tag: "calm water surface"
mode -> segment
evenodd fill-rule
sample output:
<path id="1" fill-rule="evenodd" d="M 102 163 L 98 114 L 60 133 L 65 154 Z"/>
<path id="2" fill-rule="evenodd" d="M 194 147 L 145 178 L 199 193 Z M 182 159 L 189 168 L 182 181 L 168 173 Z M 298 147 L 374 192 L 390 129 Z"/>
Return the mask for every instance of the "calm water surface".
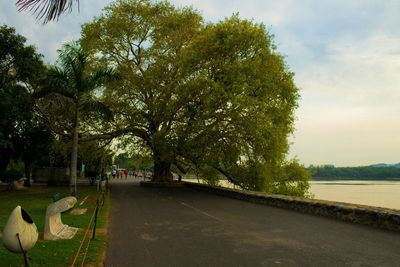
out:
<path id="1" fill-rule="evenodd" d="M 322 181 L 313 181 L 311 184 L 311 193 L 313 193 L 315 199 L 320 199 L 334 201 L 367 205 L 381 207 L 396 209 L 400 210 L 400 181 L 328 181 L 330 182 Z"/>
<path id="2" fill-rule="evenodd" d="M 310 191 L 314 196 L 315 199 L 319 199 L 333 201 L 365 205 L 395 209 L 400 210 L 400 181 L 351 181 L 348 180 L 344 181 L 312 181 Z M 226 181 L 220 181 L 220 186 L 223 186 L 233 188 L 232 184 Z M 197 179 L 183 179 L 192 182 L 197 182 Z"/>

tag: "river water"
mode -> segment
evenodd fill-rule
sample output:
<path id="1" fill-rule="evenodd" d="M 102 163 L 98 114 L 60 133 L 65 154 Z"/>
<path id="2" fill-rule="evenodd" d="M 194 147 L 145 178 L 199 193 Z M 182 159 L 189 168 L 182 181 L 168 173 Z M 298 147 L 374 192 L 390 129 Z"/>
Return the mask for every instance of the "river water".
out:
<path id="1" fill-rule="evenodd" d="M 400 181 L 311 181 L 311 192 L 314 196 L 315 199 L 319 199 L 366 205 L 396 209 L 400 210 Z"/>
<path id="2" fill-rule="evenodd" d="M 361 180 L 353 181 L 345 180 L 347 181 L 310 181 L 311 185 L 310 192 L 314 195 L 314 199 L 318 199 L 364 205 L 388 208 L 400 210 L 400 181 L 365 181 Z M 233 188 L 232 184 L 224 180 L 220 180 L 220 186 L 223 186 Z M 198 182 L 194 179 L 183 179 L 192 182 Z"/>

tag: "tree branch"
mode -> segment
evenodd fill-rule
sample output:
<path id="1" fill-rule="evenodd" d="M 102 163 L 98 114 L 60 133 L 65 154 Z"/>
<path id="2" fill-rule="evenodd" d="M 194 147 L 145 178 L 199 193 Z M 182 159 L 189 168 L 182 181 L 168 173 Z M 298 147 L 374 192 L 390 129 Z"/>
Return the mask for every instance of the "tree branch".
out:
<path id="1" fill-rule="evenodd" d="M 223 175 L 232 183 L 238 186 L 242 189 L 245 190 L 249 190 L 249 188 L 247 188 L 244 186 L 234 178 L 231 175 L 221 168 L 217 166 L 214 166 L 212 167 Z"/>
<path id="2" fill-rule="evenodd" d="M 112 132 L 95 135 L 83 138 L 80 138 L 80 142 L 86 142 L 96 140 L 109 140 L 120 136 L 126 134 L 132 134 L 146 141 L 150 139 L 148 134 L 145 130 L 136 128 L 126 128 L 128 129 L 123 129 L 114 131 Z"/>

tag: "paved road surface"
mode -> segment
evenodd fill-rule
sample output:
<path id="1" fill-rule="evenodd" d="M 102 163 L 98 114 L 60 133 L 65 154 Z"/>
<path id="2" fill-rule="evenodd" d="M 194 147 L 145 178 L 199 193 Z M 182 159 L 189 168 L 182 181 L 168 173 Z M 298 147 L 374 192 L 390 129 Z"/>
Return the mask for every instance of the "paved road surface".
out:
<path id="1" fill-rule="evenodd" d="M 109 237 L 109 244 L 107 252 L 106 266 L 208 266 L 371 266 L 400 266 L 400 234 L 342 222 L 316 216 L 304 214 L 223 197 L 184 188 L 142 188 L 136 184 L 112 183 Z"/>

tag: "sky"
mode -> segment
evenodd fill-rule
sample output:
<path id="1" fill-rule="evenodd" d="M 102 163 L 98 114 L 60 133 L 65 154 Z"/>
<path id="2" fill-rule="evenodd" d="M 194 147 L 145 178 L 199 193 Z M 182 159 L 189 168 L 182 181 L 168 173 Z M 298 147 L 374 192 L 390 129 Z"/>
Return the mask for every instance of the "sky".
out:
<path id="1" fill-rule="evenodd" d="M 238 12 L 241 17 L 264 23 L 270 33 L 274 34 L 278 51 L 284 55 L 291 71 L 295 73 L 295 84 L 300 89 L 301 99 L 296 113 L 295 132 L 290 139 L 291 145 L 289 157 L 296 157 L 306 165 L 333 164 L 337 166 L 358 166 L 384 162 L 389 163 L 400 163 L 400 15 L 400 1 L 396 0 L 335 0 L 299 0 L 169 0 L 176 6 L 191 6 L 200 11 L 207 21 L 216 22 Z M 57 57 L 57 51 L 63 43 L 80 38 L 81 23 L 90 22 L 112 0 L 80 0 L 79 12 L 76 7 L 72 13 L 62 16 L 58 22 L 52 22 L 45 25 L 36 22 L 34 15 L 26 12 L 19 13 L 14 4 L 15 0 L 1 0 L 0 5 L 0 23 L 15 27 L 18 33 L 27 37 L 29 44 L 35 45 L 48 63 L 53 63 Z"/>

